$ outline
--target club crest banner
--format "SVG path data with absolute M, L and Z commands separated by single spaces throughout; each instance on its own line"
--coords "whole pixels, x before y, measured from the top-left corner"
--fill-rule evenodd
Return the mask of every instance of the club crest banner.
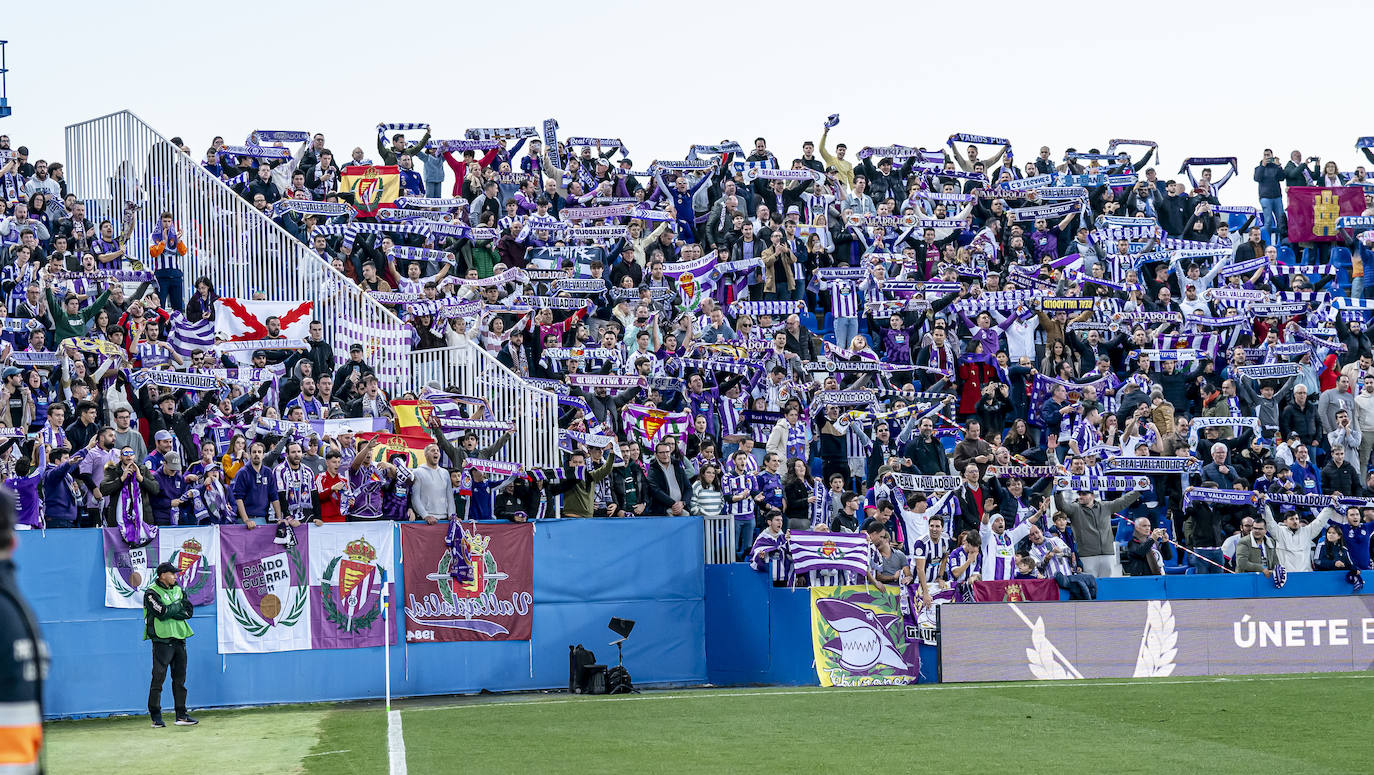
M 296 545 L 288 547 L 275 542 L 275 532 L 270 526 L 251 529 L 241 526 L 220 526 L 220 548 L 217 593 L 219 654 L 254 653 L 312 649 L 309 577 L 307 563 L 310 531 L 303 527 L 295 529 Z
M 512 640 L 531 640 L 533 618 L 533 524 L 464 524 L 463 539 L 471 566 L 471 579 L 460 583 L 450 575 L 451 554 L 446 543 L 447 525 L 401 524 L 401 541 L 406 597 L 404 603 L 406 643 Z
M 316 649 L 382 646 L 389 628 L 391 644 L 396 644 L 395 627 L 386 627 L 381 604 L 383 585 L 387 586 L 387 598 L 392 599 L 394 543 L 393 522 L 355 523 L 309 527 L 310 606 L 311 647 Z M 298 537 L 306 529 L 297 528 Z
M 215 600 L 215 571 L 218 567 L 218 532 L 213 526 L 158 531 L 159 536 L 147 545 L 135 548 L 125 542 L 118 528 L 102 528 L 106 584 L 105 604 L 108 608 L 143 608 L 143 592 L 155 579 L 156 567 L 163 562 L 170 562 L 178 568 L 177 581 L 194 607 L 212 605 Z
M 875 686 L 913 684 L 918 681 L 920 662 L 916 639 L 908 641 L 897 593 L 859 586 L 811 587 L 812 637 L 816 669 L 821 686 Z
M 341 169 L 339 191 L 353 194 L 355 207 L 359 217 L 373 217 L 382 209 L 395 207 L 394 203 L 400 192 L 399 167 L 394 165 L 373 165 L 369 166 L 346 166 Z

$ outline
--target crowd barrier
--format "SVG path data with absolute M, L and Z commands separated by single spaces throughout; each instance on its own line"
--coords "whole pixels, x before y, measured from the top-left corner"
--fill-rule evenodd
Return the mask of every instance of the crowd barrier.
M 777 685 L 815 685 L 818 679 L 813 663 L 809 590 L 772 587 L 769 577 L 737 563 L 706 567 L 706 637 L 707 671 L 710 683 L 720 685 L 768 684 Z M 1370 612 L 1365 616 L 1374 617 L 1374 595 L 1353 595 L 1344 573 L 1314 573 L 1289 573 L 1287 584 L 1278 591 L 1260 574 L 1186 575 L 1145 578 L 1099 579 L 1099 601 L 1286 599 L 1300 605 L 1296 598 L 1344 598 L 1348 608 Z M 1094 603 L 1023 603 L 1023 610 L 1079 610 L 1085 630 L 1100 626 L 1112 615 L 1106 603 L 1096 608 L 1101 616 L 1093 616 Z M 939 649 L 921 646 L 921 683 L 939 681 Z M 1374 660 L 1374 654 L 1353 668 L 1350 655 L 1332 661 L 1326 669 L 1366 669 Z M 1007 608 L 1001 603 L 960 604 L 975 625 L 980 610 Z M 990 637 L 973 626 L 969 631 L 973 639 L 994 644 L 1003 633 Z M 1026 642 L 1015 645 L 1024 672 Z M 1131 622 L 1136 642 L 1142 637 L 1139 622 Z M 1288 662 L 1294 671 L 1320 669 Z M 1374 571 L 1364 573 L 1367 584 L 1374 583 Z M 986 673 L 982 680 L 998 680 L 998 674 Z M 1262 617 L 1263 607 L 1257 604 L 1254 619 Z M 1134 649 L 1128 654 L 1133 664 L 1137 654 Z M 1258 667 L 1248 672 L 1264 672 Z
M 687 685 L 706 682 L 704 577 L 702 520 L 692 518 L 632 518 L 628 519 L 540 521 L 534 530 L 533 640 L 405 645 L 401 616 L 392 618 L 399 644 L 391 648 L 392 693 L 398 696 L 567 688 L 568 645 L 580 643 L 594 651 L 601 663 L 615 664 L 614 634 L 606 626 L 612 615 L 638 622 L 624 649 L 625 664 L 636 684 Z M 101 533 L 97 529 L 22 533 L 15 558 L 21 587 L 36 613 L 54 658 L 45 690 L 45 715 L 54 718 L 145 712 L 151 658 L 140 610 L 105 608 Z M 200 607 L 190 623 L 197 633 L 189 642 L 189 701 L 196 708 L 379 698 L 384 694 L 383 648 L 315 650 L 221 656 L 217 653 L 215 607 Z M 396 602 L 407 600 L 401 572 L 394 576 Z M 400 538 L 393 561 L 399 563 Z

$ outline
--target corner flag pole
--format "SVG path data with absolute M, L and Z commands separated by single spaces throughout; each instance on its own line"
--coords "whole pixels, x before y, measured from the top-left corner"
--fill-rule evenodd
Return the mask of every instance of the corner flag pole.
M 390 713 L 391 687 L 389 648 L 390 637 L 392 633 L 389 620 L 389 612 L 388 579 L 385 569 L 382 570 L 381 604 L 384 622 L 384 649 L 385 671 L 385 695 L 386 711 Z

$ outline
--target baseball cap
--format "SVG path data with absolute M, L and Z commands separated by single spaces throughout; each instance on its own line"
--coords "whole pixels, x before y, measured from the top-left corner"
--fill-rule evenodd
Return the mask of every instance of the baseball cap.
M 20 369 L 14 366 L 7 366 L 4 370 L 2 374 L 3 378 L 8 378 L 12 376 L 18 375 L 22 372 Z
M 786 215 L 796 214 L 800 214 L 800 210 L 798 206 L 794 205 L 788 207 L 786 211 Z
M 349 352 L 361 352 L 364 350 L 363 346 L 359 343 L 353 343 L 349 348 Z
M 266 359 L 267 354 L 266 350 L 258 349 L 253 352 L 252 357 L 255 358 L 261 357 Z
M 155 442 L 165 440 L 174 440 L 174 435 L 169 430 L 160 430 L 155 433 L 153 438 Z
M 163 459 L 164 465 L 170 470 L 174 472 L 178 472 L 182 470 L 182 462 L 180 456 L 177 452 L 173 451 L 167 453 Z
M 159 564 L 156 570 L 156 575 L 160 576 L 164 573 L 170 572 L 176 574 L 177 572 L 177 567 L 173 564 L 169 562 L 164 562 Z

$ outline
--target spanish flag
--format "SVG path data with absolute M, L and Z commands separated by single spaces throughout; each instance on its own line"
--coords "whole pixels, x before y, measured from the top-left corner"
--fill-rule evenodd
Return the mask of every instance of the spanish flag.
M 400 192 L 399 168 L 393 165 L 389 166 L 369 165 L 371 166 L 347 166 L 342 169 L 339 192 L 352 194 L 359 217 L 372 217 L 382 209 L 395 207 L 394 202 Z
M 400 435 L 382 432 L 356 434 L 359 440 L 374 440 L 377 444 L 372 453 L 373 462 L 386 461 L 396 463 L 398 457 L 409 468 L 413 469 L 425 462 L 424 449 L 433 441 L 427 437 Z
M 413 400 L 400 399 L 390 402 L 395 414 L 395 426 L 397 433 L 405 436 L 433 438 L 428 423 L 434 412 L 434 405 L 426 400 Z

